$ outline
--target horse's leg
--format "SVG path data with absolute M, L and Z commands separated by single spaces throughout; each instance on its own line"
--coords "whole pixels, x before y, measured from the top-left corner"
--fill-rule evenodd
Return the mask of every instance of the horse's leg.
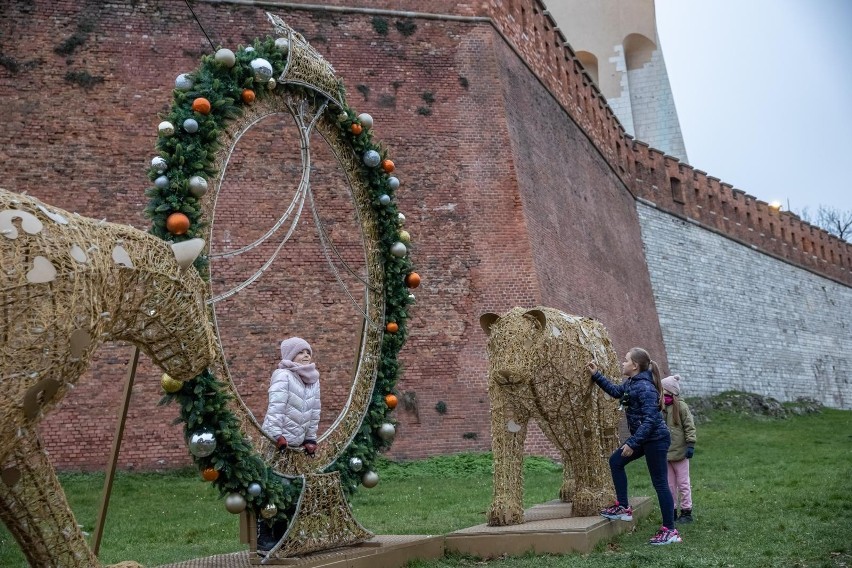
M 0 518 L 17 541 L 31 566 L 43 568 L 96 568 L 102 566 L 88 546 L 67 502 L 63 491 L 36 432 L 31 432 L 18 437 L 14 448 L 0 465 Z

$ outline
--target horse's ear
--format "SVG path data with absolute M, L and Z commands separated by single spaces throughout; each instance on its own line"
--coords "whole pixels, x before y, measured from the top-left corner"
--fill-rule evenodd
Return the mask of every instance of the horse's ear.
M 182 270 L 185 270 L 191 266 L 205 246 L 205 240 L 198 238 L 194 238 L 183 242 L 171 244 L 171 247 L 178 263 Z
M 546 329 L 546 317 L 544 313 L 540 310 L 533 309 L 525 313 L 526 316 L 530 316 L 535 319 L 538 323 L 541 330 Z
M 486 313 L 481 315 L 479 321 L 482 328 L 486 335 L 490 335 L 491 326 L 499 320 L 500 316 L 496 314 L 492 313 Z

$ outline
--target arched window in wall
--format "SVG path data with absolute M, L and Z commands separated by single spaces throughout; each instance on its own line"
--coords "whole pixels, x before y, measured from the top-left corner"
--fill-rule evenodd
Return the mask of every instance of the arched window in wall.
M 652 55 L 656 49 L 656 45 L 649 39 L 643 35 L 639 34 L 630 34 L 623 40 L 623 45 L 626 65 L 628 71 L 639 69 L 651 61 Z
M 586 51 L 577 51 L 576 55 L 588 74 L 593 80 L 597 84 L 599 85 L 598 65 L 598 58 L 593 54 Z

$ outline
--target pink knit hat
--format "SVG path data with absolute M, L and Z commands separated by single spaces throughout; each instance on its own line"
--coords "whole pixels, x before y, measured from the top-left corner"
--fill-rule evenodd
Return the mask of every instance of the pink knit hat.
M 280 349 L 282 360 L 288 361 L 292 361 L 295 356 L 302 350 L 307 349 L 312 354 L 312 350 L 308 342 L 301 338 L 297 337 L 291 337 L 281 342 Z
M 661 381 L 663 389 L 671 393 L 676 396 L 678 396 L 680 391 L 680 384 L 679 382 L 681 379 L 680 375 L 676 374 L 676 375 L 666 377 Z

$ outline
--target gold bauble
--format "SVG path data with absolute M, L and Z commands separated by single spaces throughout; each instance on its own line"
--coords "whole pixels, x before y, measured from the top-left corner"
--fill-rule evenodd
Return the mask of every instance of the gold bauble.
M 170 375 L 163 373 L 161 380 L 161 386 L 165 392 L 170 393 L 174 393 L 179 391 L 183 387 L 183 382 L 172 378 Z

